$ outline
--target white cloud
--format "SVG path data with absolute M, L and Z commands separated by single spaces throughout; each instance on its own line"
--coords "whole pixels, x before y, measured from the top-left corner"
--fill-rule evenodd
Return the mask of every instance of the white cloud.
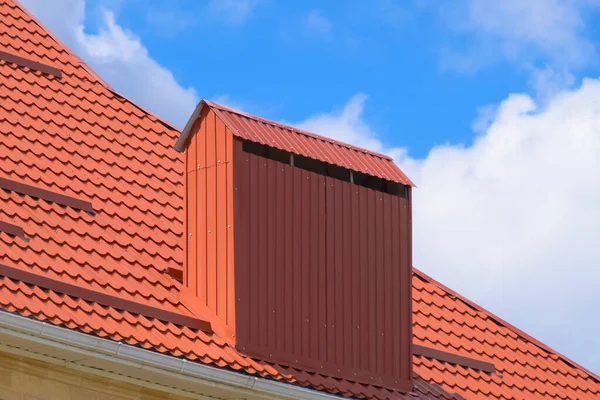
M 332 33 L 333 25 L 329 19 L 322 15 L 321 11 L 314 9 L 307 14 L 305 21 L 305 24 L 308 30 L 314 33 L 322 36 L 326 36 Z
M 326 113 L 315 115 L 302 122 L 291 124 L 299 128 L 310 132 L 321 133 L 334 139 L 349 143 L 378 152 L 385 152 L 393 156 L 399 157 L 405 155 L 405 149 L 401 148 L 389 148 L 384 145 L 373 130 L 364 121 L 362 116 L 367 98 L 366 94 L 355 94 L 346 104 L 342 109 L 333 111 L 332 113 Z
M 561 91 L 572 86 L 576 82 L 574 77 L 565 67 L 561 70 L 554 69 L 547 65 L 543 68 L 531 68 L 530 79 L 529 85 L 533 90 L 539 102 L 544 103 L 550 99 L 556 94 Z
M 94 33 L 88 33 L 86 23 L 86 9 L 85 0 L 56 0 L 51 2 L 44 0 L 22 0 L 24 5 L 107 81 L 112 86 L 121 93 L 144 107 L 179 126 L 183 126 L 197 103 L 198 97 L 194 89 L 181 86 L 170 71 L 161 65 L 149 55 L 148 51 L 139 38 L 118 24 L 113 13 L 107 10 L 101 10 L 98 30 Z
M 587 38 L 584 21 L 589 13 L 595 10 L 600 4 L 597 0 L 508 0 L 498 1 L 476 0 L 465 0 L 462 7 L 453 2 L 442 11 L 445 17 L 457 31 L 472 34 L 470 44 L 466 50 L 446 49 L 444 56 L 445 65 L 469 72 L 486 65 L 504 59 L 519 62 L 537 62 L 541 60 L 559 68 L 577 68 L 588 64 L 596 58 L 596 50 L 592 41 Z
M 434 148 L 423 161 L 412 159 L 400 148 L 387 149 L 362 119 L 365 98 L 362 94 L 352 98 L 343 110 L 313 117 L 299 125 L 310 130 L 393 155 L 401 167 L 419 186 L 414 192 L 414 264 L 454 289 L 478 302 L 519 327 L 595 371 L 600 371 L 600 352 L 590 350 L 598 348 L 596 334 L 600 326 L 596 317 L 600 302 L 597 286 L 600 281 L 600 150 L 600 80 L 586 79 L 579 88 L 554 94 L 540 107 L 528 95 L 512 94 L 498 106 L 488 107 L 482 112 L 484 123 L 478 125 L 480 131 L 473 145 L 468 147 L 447 145 Z
M 226 22 L 233 24 L 241 23 L 251 16 L 256 7 L 258 6 L 261 0 L 210 0 L 209 10 L 216 16 L 218 16 Z

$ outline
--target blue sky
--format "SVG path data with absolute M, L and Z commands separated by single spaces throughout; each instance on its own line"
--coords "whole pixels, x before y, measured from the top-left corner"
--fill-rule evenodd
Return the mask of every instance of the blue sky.
M 93 33 L 99 22 L 98 7 L 113 10 L 117 15 L 118 23 L 139 37 L 154 59 L 171 71 L 182 86 L 195 88 L 200 97 L 228 101 L 248 111 L 278 120 L 299 121 L 313 114 L 343 106 L 356 92 L 368 95 L 363 116 L 387 144 L 407 147 L 413 157 L 424 157 L 433 145 L 449 142 L 470 144 L 473 138 L 471 127 L 480 106 L 498 103 L 510 92 L 536 92 L 531 83 L 531 68 L 544 68 L 555 61 L 541 52 L 518 62 L 491 54 L 483 55 L 479 47 L 486 47 L 490 53 L 498 53 L 502 44 L 489 37 L 479 44 L 476 37 L 482 34 L 470 26 L 460 26 L 460 20 L 469 14 L 467 6 L 455 7 L 449 2 L 407 1 L 336 1 L 240 1 L 218 7 L 216 3 L 179 0 L 171 1 L 96 1 L 88 3 L 87 30 Z
M 418 185 L 413 197 L 414 265 L 599 374 L 600 370 L 599 319 L 600 250 L 596 240 L 600 237 L 600 93 L 598 48 L 600 0 L 438 0 L 309 1 L 243 0 L 128 0 L 21 0 L 25 5 L 121 93 L 181 127 L 200 98 L 209 98 L 246 111 L 389 154 Z

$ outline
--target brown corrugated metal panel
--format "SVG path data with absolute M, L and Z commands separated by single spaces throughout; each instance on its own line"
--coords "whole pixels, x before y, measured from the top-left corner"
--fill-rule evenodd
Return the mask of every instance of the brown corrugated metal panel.
M 233 156 L 233 135 L 211 110 L 205 109 L 195 124 L 186 151 L 186 238 L 186 260 L 184 268 L 184 283 L 199 304 L 193 304 L 200 309 L 209 309 L 233 330 L 235 326 L 235 299 L 233 273 L 233 170 L 232 166 Z
M 411 186 L 415 186 L 410 180 L 394 163 L 392 159 L 387 156 L 356 147 L 295 128 L 251 115 L 208 101 L 204 101 L 223 121 L 229 128 L 235 136 L 324 162 L 388 180 Z
M 248 354 L 271 362 L 298 367 L 321 374 L 401 390 L 410 389 L 411 365 L 411 314 L 410 204 L 409 200 L 311 172 L 245 152 L 238 140 L 234 149 L 234 185 L 236 229 L 234 233 L 236 246 L 237 349 Z

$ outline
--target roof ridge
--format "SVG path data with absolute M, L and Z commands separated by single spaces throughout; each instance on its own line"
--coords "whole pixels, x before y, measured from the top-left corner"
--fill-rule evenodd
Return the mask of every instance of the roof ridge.
M 328 142 L 332 144 L 370 155 L 384 160 L 393 161 L 393 160 L 390 156 L 373 151 L 357 146 L 346 143 L 297 128 L 293 126 L 284 124 L 258 116 L 220 104 L 205 99 L 203 100 L 209 107 L 224 111 L 231 112 L 247 118 L 251 119 L 274 126 L 291 131 L 295 133 L 301 134 L 311 138 Z
M 48 28 L 36 17 L 25 7 L 21 4 L 20 0 L 12 0 L 14 4 L 36 24 L 49 36 L 60 46 L 85 70 L 96 79 L 97 79 L 100 84 L 109 90 L 113 88 L 103 79 L 86 63 L 67 45 L 61 40 Z
M 15 6 L 17 7 L 45 32 L 53 40 L 66 51 L 71 58 L 106 89 L 115 95 L 127 101 L 130 105 L 155 118 L 161 123 L 167 127 L 181 133 L 180 129 L 175 126 L 166 120 L 151 112 L 142 107 L 117 91 L 102 78 L 101 78 L 99 74 L 84 61 L 68 46 L 61 40 L 48 28 L 25 7 L 21 4 L 20 0 L 12 0 Z
M 423 280 L 436 286 L 442 290 L 453 296 L 475 310 L 483 313 L 491 319 L 497 324 L 511 330 L 523 339 L 533 344 L 543 350 L 558 357 L 564 362 L 572 367 L 580 370 L 584 372 L 599 383 L 600 383 L 600 376 L 596 374 L 567 357 L 518 328 L 500 317 L 455 291 L 423 272 L 413 266 L 413 272 Z

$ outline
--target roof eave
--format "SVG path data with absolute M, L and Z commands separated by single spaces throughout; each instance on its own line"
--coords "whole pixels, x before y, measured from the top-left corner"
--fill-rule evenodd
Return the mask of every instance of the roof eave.
M 236 399 L 241 398 L 279 400 L 297 399 L 316 400 L 334 400 L 340 397 L 294 385 L 208 366 L 152 351 L 82 333 L 24 317 L 4 311 L 0 311 L 0 351 L 26 357 L 119 381 L 137 384 L 164 392 L 182 395 L 192 398 L 205 398 L 206 394 L 213 393 L 224 399 Z

